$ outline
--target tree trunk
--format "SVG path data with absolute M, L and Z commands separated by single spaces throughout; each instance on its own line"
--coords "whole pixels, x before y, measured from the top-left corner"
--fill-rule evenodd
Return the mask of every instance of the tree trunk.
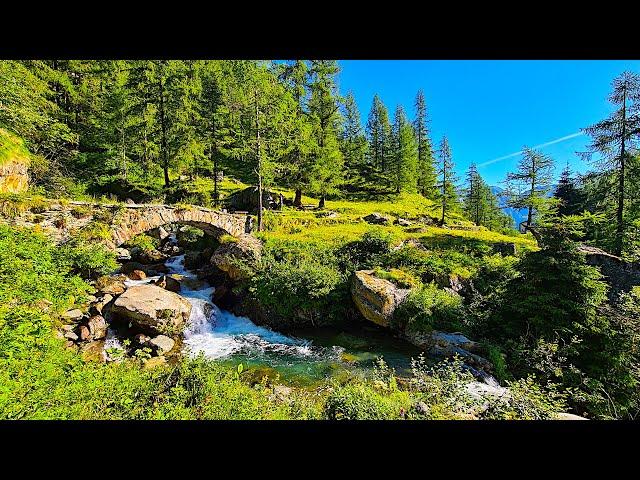
M 625 150 L 626 132 L 626 87 L 623 94 L 622 121 L 622 137 L 621 142 L 620 167 L 618 189 L 618 200 L 616 216 L 616 235 L 614 251 L 615 255 L 620 256 L 623 248 L 624 226 L 624 220 L 623 216 L 624 206 L 624 200 L 625 196 L 624 192 L 625 188 L 625 158 L 626 154 Z
M 318 208 L 321 209 L 325 208 L 325 194 L 321 195 L 319 203 Z
M 159 106 L 160 119 L 162 135 L 161 142 L 161 146 L 163 158 L 164 184 L 166 189 L 170 186 L 170 182 L 168 170 L 169 164 L 168 153 L 167 148 L 167 137 L 165 116 L 164 101 L 164 89 L 161 77 L 159 84 L 160 91 Z
M 532 217 L 533 207 L 532 202 L 534 197 L 535 191 L 537 173 L 536 170 L 536 157 L 532 155 L 532 164 L 531 179 L 530 196 L 528 208 L 527 224 L 527 228 L 531 227 L 532 221 Z
M 211 152 L 211 159 L 213 163 L 214 169 L 214 206 L 218 207 L 219 202 L 218 183 L 218 171 L 217 150 L 217 146 L 215 138 L 215 114 L 212 118 L 212 127 Z
M 263 226 L 263 220 L 262 211 L 263 207 L 262 200 L 262 180 L 261 163 L 260 140 L 259 115 L 257 89 L 255 92 L 255 104 L 256 126 L 256 149 L 257 165 L 258 187 L 258 210 L 257 214 L 258 224 L 257 230 L 262 232 Z
M 295 196 L 293 204 L 296 207 L 301 207 L 302 205 L 302 193 L 300 188 L 297 188 L 295 191 Z

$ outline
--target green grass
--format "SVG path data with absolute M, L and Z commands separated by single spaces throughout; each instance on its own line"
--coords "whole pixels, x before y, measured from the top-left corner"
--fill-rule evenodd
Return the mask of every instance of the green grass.
M 499 242 L 512 242 L 522 249 L 527 250 L 535 249 L 535 240 L 529 235 L 508 236 L 488 230 L 484 227 L 475 227 L 458 214 L 454 214 L 446 219 L 449 228 L 416 223 L 408 228 L 391 224 L 394 219 L 399 217 L 411 219 L 435 215 L 440 207 L 420 195 L 403 194 L 393 197 L 385 196 L 380 200 L 377 195 L 371 201 L 327 200 L 325 210 L 337 212 L 337 218 L 319 218 L 316 211 L 303 211 L 287 207 L 281 212 L 265 212 L 265 231 L 262 238 L 276 238 L 315 242 L 326 242 L 334 244 L 342 244 L 357 240 L 374 227 L 361 219 L 374 212 L 390 217 L 390 224 L 377 227 L 389 233 L 399 240 L 418 239 L 444 239 L 442 243 L 469 242 L 481 242 L 489 244 Z M 315 199 L 303 196 L 303 203 L 318 204 Z M 291 197 L 293 192 L 275 189 Z
M 267 379 L 256 383 L 250 371 L 198 357 L 194 359 L 182 358 L 175 365 L 144 369 L 140 358 L 125 358 L 119 363 L 96 363 L 65 347 L 65 341 L 53 335 L 60 316 L 66 309 L 82 305 L 91 287 L 76 273 L 86 269 L 110 268 L 112 259 L 89 250 L 81 244 L 58 248 L 43 235 L 33 230 L 0 225 L 0 419 L 376 419 L 475 418 L 472 413 L 482 402 L 459 402 L 469 374 L 445 365 L 434 371 L 415 370 L 408 387 L 399 387 L 395 374 L 381 363 L 371 378 L 353 374 L 306 388 L 293 388 L 288 401 L 280 401 L 274 397 L 274 384 Z M 549 418 L 563 407 L 561 402 L 536 385 L 528 383 L 518 390 L 515 399 L 507 404 L 493 404 L 489 410 L 491 418 Z M 428 414 L 418 413 L 412 408 L 419 399 L 427 403 Z M 309 273 L 304 265 L 298 265 L 301 279 Z

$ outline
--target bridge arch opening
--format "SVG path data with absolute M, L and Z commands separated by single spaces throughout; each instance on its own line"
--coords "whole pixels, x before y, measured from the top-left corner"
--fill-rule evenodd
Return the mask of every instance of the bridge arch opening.
M 118 220 L 114 222 L 112 235 L 113 243 L 116 247 L 129 241 L 136 236 L 158 228 L 173 224 L 186 225 L 197 228 L 217 239 L 224 235 L 238 236 L 252 231 L 253 224 L 252 217 L 246 215 L 215 211 L 197 207 L 182 209 L 175 207 L 160 206 L 136 209 L 127 209 Z

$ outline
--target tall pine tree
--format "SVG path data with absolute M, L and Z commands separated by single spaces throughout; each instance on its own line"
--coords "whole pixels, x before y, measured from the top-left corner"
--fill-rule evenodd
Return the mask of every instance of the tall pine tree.
M 416 96 L 415 103 L 416 117 L 413 124 L 417 141 L 418 155 L 417 169 L 418 175 L 418 188 L 421 194 L 426 197 L 431 199 L 435 199 L 437 195 L 436 185 L 437 181 L 436 169 L 434 164 L 435 160 L 431 140 L 429 134 L 429 121 L 424 92 L 420 89 Z
M 599 154 L 598 165 L 600 170 L 612 173 L 611 179 L 614 184 L 610 192 L 610 196 L 615 203 L 615 216 L 616 226 L 613 243 L 613 252 L 618 255 L 622 254 L 626 227 L 625 220 L 625 206 L 628 195 L 627 181 L 630 179 L 628 167 L 632 157 L 631 152 L 637 148 L 640 135 L 640 75 L 629 72 L 625 72 L 613 80 L 611 93 L 608 100 L 617 107 L 610 117 L 582 130 L 592 137 L 588 153 L 584 156 L 590 160 L 593 153 Z
M 418 154 L 417 145 L 412 128 L 401 105 L 398 105 L 394 115 L 393 136 L 393 181 L 397 193 L 404 191 L 413 193 L 416 192 L 417 180 L 417 168 Z
M 312 79 L 310 85 L 311 96 L 309 102 L 309 112 L 317 145 L 314 154 L 314 159 L 311 176 L 311 190 L 320 195 L 319 208 L 324 208 L 326 195 L 336 193 L 339 185 L 343 182 L 343 171 L 344 159 L 340 147 L 338 137 L 340 130 L 341 119 L 340 110 L 340 100 L 337 89 L 336 77 L 339 72 L 339 68 L 336 61 L 328 60 L 313 60 L 311 64 L 311 75 Z
M 362 173 L 365 164 L 365 157 L 367 150 L 367 142 L 362 127 L 360 114 L 353 93 L 349 92 L 345 99 L 343 116 L 344 120 L 341 145 L 347 171 L 350 178 L 355 178 Z
M 447 212 L 452 210 L 453 206 L 457 204 L 457 194 L 455 186 L 456 180 L 451 150 L 446 136 L 443 136 L 439 150 L 439 166 L 438 173 L 440 180 L 438 186 L 439 192 L 438 197 L 442 210 L 440 224 L 444 226 Z

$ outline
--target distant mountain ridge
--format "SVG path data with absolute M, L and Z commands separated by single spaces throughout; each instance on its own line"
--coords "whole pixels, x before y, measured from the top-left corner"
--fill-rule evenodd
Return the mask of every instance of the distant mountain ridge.
M 500 195 L 504 190 L 502 187 L 496 186 L 491 186 L 491 192 L 497 197 L 499 205 L 503 212 L 504 212 L 513 218 L 516 229 L 519 224 L 527 219 L 528 209 L 524 208 L 517 209 L 517 208 L 508 207 L 506 204 L 506 198 Z

